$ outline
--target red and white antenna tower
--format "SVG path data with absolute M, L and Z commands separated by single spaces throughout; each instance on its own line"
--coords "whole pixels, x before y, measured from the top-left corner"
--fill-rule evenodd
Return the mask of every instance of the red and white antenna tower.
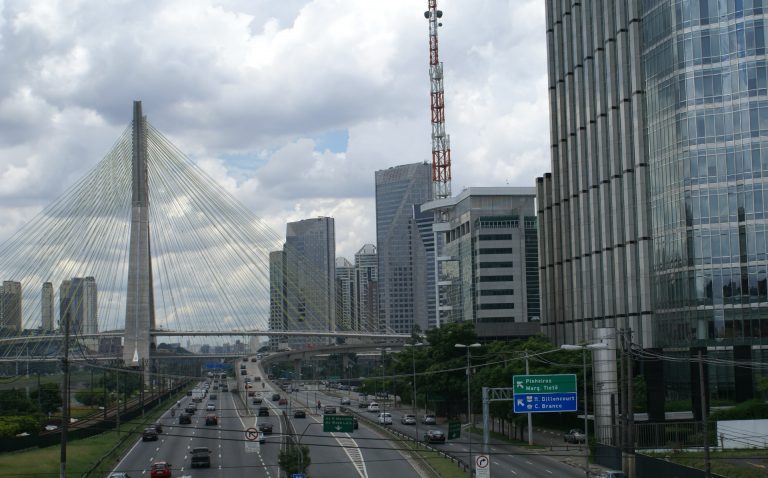
M 433 199 L 439 199 L 451 197 L 451 166 L 450 137 L 445 132 L 445 121 L 443 75 L 443 64 L 439 61 L 438 46 L 438 27 L 443 25 L 438 21 L 442 16 L 443 12 L 437 9 L 437 0 L 428 0 L 428 10 L 423 14 L 429 21 L 429 40 L 431 99 L 432 147 L 432 177 L 434 193 Z

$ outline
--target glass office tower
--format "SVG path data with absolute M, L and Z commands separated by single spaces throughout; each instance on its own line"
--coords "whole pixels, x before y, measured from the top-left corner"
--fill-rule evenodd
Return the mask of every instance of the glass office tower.
M 685 348 L 687 354 L 705 353 L 749 361 L 763 355 L 757 345 L 768 343 L 768 291 L 766 285 L 766 177 L 768 173 L 768 76 L 766 58 L 768 0 L 589 0 L 576 3 L 551 0 L 546 1 L 550 94 L 552 173 L 538 179 L 543 321 L 544 330 L 561 344 L 589 340 L 592 327 L 632 328 L 634 342 L 646 347 Z M 752 380 L 747 369 L 733 367 L 728 371 L 707 372 L 724 389 L 734 390 L 736 400 L 752 394 Z

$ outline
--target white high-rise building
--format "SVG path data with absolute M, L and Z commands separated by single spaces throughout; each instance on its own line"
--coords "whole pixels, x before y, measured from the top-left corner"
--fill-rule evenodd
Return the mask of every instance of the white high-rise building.
M 355 303 L 356 296 L 355 291 L 355 271 L 354 266 L 348 259 L 339 256 L 335 261 L 336 283 L 336 313 L 338 330 L 357 330 L 356 304 Z

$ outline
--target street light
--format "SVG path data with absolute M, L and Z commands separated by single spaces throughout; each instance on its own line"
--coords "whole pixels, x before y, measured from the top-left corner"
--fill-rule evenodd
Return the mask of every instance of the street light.
M 585 476 L 589 478 L 589 455 L 588 432 L 588 411 L 586 371 L 586 350 L 606 349 L 609 346 L 605 343 L 600 342 L 596 343 L 583 345 L 575 345 L 565 344 L 561 345 L 561 349 L 571 351 L 582 350 L 583 366 L 583 389 L 584 411 L 584 425 L 585 451 Z
M 385 357 L 386 353 L 392 350 L 391 348 L 376 348 L 381 351 L 381 362 L 382 372 L 381 376 L 382 382 L 382 390 L 384 394 L 384 399 L 388 400 L 388 394 L 385 388 L 385 383 L 384 379 L 385 375 Z M 385 400 L 381 400 L 382 405 L 380 410 L 380 414 L 381 413 L 385 412 L 386 404 Z
M 411 349 L 412 361 L 412 388 L 413 396 L 412 405 L 413 413 L 415 421 L 415 438 L 418 443 L 418 439 L 419 441 L 418 426 L 417 410 L 416 399 L 416 383 L 415 360 L 415 351 L 416 347 L 425 345 L 421 342 L 410 344 L 403 344 Z
M 465 348 L 466 350 L 467 365 L 466 369 L 467 385 L 467 410 L 468 430 L 467 434 L 468 440 L 468 452 L 469 456 L 468 460 L 470 477 L 472 475 L 472 466 L 471 443 L 471 428 L 472 424 L 471 417 L 470 376 L 471 378 L 470 361 L 470 348 L 475 348 L 483 346 L 479 343 L 475 343 L 467 345 L 455 343 L 455 348 Z

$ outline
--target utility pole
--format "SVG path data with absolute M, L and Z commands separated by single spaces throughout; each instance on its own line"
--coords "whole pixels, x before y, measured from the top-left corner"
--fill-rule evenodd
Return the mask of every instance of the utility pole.
M 527 413 L 528 435 L 528 439 L 529 447 L 533 445 L 532 422 L 532 413 Z M 529 368 L 529 359 L 527 349 L 525 352 L 525 361 L 526 375 L 530 375 Z
M 70 419 L 69 402 L 69 395 L 70 391 L 69 384 L 69 363 L 68 356 L 70 332 L 69 312 L 64 315 L 64 327 L 65 331 L 64 340 L 64 355 L 62 363 L 63 373 L 63 396 L 61 433 L 60 456 L 60 478 L 66 478 L 67 439 L 68 437 L 68 427 Z
M 699 367 L 700 397 L 701 401 L 701 410 L 703 425 L 704 447 L 705 474 L 706 478 L 711 478 L 711 467 L 708 430 L 707 394 L 705 388 L 705 383 L 703 361 L 703 356 L 700 349 L 698 353 Z
M 119 370 L 119 366 L 116 366 L 116 426 L 118 437 L 120 432 L 120 389 L 119 385 L 120 381 Z

